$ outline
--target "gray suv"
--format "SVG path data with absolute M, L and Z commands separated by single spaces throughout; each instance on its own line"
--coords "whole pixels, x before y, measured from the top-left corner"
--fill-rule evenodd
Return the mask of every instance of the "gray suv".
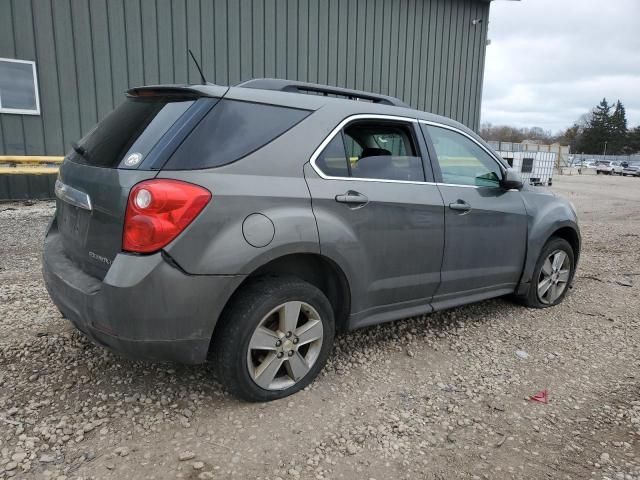
M 573 279 L 580 250 L 580 235 L 575 211 L 570 203 L 543 189 L 525 186 L 492 149 L 469 129 L 452 120 L 413 109 L 394 98 L 354 90 L 273 79 L 257 79 L 230 88 L 213 85 L 143 87 L 130 90 L 125 101 L 76 144 L 63 161 L 56 186 L 57 210 L 44 240 L 43 271 L 49 294 L 64 316 L 95 342 L 134 358 L 199 363 L 211 359 L 224 386 L 246 400 L 263 401 L 284 397 L 308 385 L 322 368 L 330 352 L 335 333 L 511 294 L 530 307 L 547 307 L 561 303 Z

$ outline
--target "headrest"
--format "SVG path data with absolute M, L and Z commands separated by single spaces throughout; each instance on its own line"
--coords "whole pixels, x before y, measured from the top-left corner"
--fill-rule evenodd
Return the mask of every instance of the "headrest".
M 381 156 L 391 156 L 391 152 L 385 149 L 379 148 L 373 148 L 367 147 L 365 148 L 364 148 L 360 156 L 360 158 L 370 157 Z

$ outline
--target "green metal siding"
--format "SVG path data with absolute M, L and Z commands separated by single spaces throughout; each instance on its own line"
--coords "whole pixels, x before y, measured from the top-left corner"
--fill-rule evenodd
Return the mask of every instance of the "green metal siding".
M 473 128 L 478 127 L 486 42 L 489 3 L 481 0 L 0 0 L 0 57 L 34 60 L 37 68 L 41 107 L 41 116 L 0 114 L 0 154 L 60 155 L 122 100 L 125 89 L 143 84 L 200 82 L 197 70 L 186 54 L 191 47 L 209 81 L 226 85 L 257 77 L 280 77 L 367 90 L 396 96 L 417 108 L 452 117 Z M 483 19 L 475 26 L 472 19 Z

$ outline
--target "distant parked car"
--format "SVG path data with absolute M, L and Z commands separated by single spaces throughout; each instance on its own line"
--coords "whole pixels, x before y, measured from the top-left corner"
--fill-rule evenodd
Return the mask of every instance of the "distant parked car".
M 581 163 L 578 163 L 578 166 L 582 166 L 583 168 L 594 169 L 597 167 L 596 164 L 597 163 L 595 160 L 591 159 L 592 160 L 587 160 Z
M 597 161 L 596 164 L 596 173 L 598 174 L 602 173 L 611 175 L 618 174 L 622 175 L 623 168 L 618 162 L 612 161 Z
M 628 176 L 626 175 L 632 176 L 636 176 L 640 177 L 640 166 L 636 165 L 630 165 L 623 169 L 622 174 L 624 176 Z

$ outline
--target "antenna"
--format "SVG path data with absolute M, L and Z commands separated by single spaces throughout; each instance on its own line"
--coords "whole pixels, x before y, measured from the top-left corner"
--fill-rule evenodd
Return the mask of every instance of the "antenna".
M 199 72 L 201 79 L 201 84 L 205 85 L 208 83 L 207 82 L 204 75 L 202 70 L 191 49 L 188 49 L 188 52 L 193 60 Z

